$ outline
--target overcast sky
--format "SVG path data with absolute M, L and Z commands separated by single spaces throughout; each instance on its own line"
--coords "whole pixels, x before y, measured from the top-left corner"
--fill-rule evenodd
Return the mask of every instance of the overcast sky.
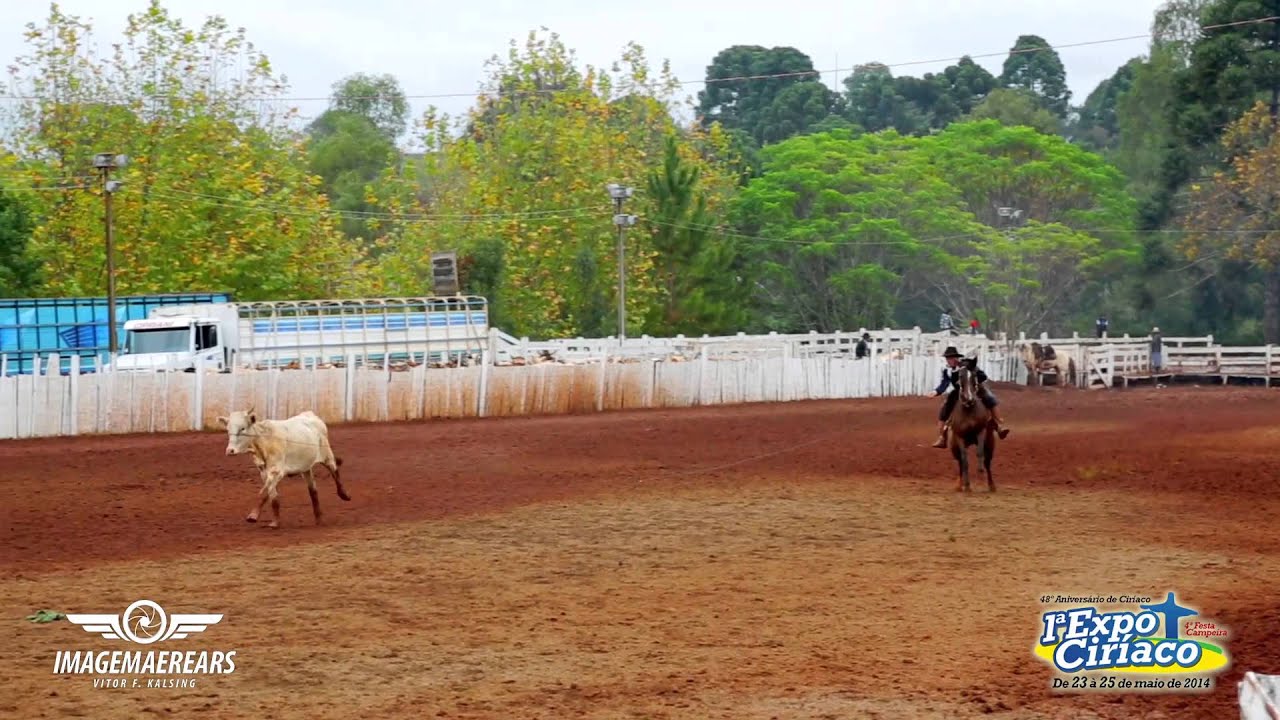
M 354 72 L 392 73 L 409 96 L 474 92 L 484 75 L 484 62 L 491 54 L 505 54 L 508 42 L 542 26 L 559 33 L 581 62 L 608 67 L 629 40 L 644 46 L 654 68 L 667 58 L 680 81 L 699 81 L 714 54 L 731 45 L 793 46 L 811 56 L 817 70 L 840 70 L 842 78 L 853 65 L 874 61 L 892 64 L 931 60 L 942 61 L 894 68 L 894 75 L 936 72 L 961 55 L 1000 54 L 975 60 L 996 74 L 1018 34 L 1037 34 L 1054 46 L 1146 34 L 1159 0 L 1017 0 L 735 0 L 612 2 L 581 0 L 489 0 L 485 2 L 358 0 L 166 0 L 164 6 L 194 27 L 214 8 L 234 27 L 246 27 L 249 39 L 289 78 L 291 96 L 323 98 L 335 80 Z M 1147 38 L 1060 49 L 1075 104 L 1126 60 L 1146 52 Z M 59 0 L 63 12 L 93 21 L 96 37 L 103 45 L 119 40 L 128 13 L 145 11 L 147 0 Z M 43 23 L 49 3 L 9 1 L 0 35 L 0 56 L 6 66 L 26 49 L 23 37 L 26 22 Z M 430 102 L 450 113 L 461 113 L 472 103 L 469 98 L 413 100 L 415 116 Z M 324 111 L 324 99 L 296 102 L 305 117 Z M 693 95 L 702 87 L 693 83 L 685 88 Z M 834 85 L 834 71 L 823 77 Z

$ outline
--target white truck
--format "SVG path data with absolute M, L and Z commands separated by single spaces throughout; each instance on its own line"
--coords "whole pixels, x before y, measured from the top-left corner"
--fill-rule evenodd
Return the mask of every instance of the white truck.
M 208 303 L 153 308 L 149 318 L 124 322 L 125 340 L 120 354 L 104 367 L 104 371 L 131 372 L 194 371 L 198 365 L 211 369 L 282 367 L 341 362 L 350 354 L 367 363 L 406 360 L 429 362 L 491 350 L 487 302 L 484 297 L 462 295 L 443 297 Z

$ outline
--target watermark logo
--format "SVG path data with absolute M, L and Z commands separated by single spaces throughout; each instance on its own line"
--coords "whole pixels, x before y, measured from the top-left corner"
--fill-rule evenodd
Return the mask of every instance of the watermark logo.
M 68 621 L 81 626 L 90 633 L 98 633 L 106 639 L 123 639 L 145 645 L 170 639 L 182 639 L 193 633 L 203 632 L 208 626 L 221 622 L 223 614 L 175 614 L 168 616 L 160 605 L 150 600 L 142 599 L 131 604 L 121 615 L 107 614 L 70 614 L 66 616 Z
M 1201 619 L 1196 609 L 1180 604 L 1171 590 L 1160 603 L 1144 596 L 1102 596 L 1080 597 L 1051 595 L 1041 596 L 1042 603 L 1065 604 L 1069 607 L 1041 612 L 1040 634 L 1032 652 L 1056 671 L 1050 686 L 1056 689 L 1179 692 L 1212 690 L 1214 676 L 1228 668 L 1231 662 L 1224 643 L 1228 635 L 1227 628 L 1206 618 Z M 1132 605 L 1136 610 L 1099 610 L 1100 605 Z
M 196 682 L 192 675 L 229 674 L 235 670 L 235 651 L 181 650 L 149 650 L 56 651 L 53 674 L 93 675 L 95 687 L 194 687 Z M 66 620 L 103 639 L 147 646 L 178 640 L 203 632 L 223 619 L 223 614 L 199 613 L 167 613 L 159 604 L 146 598 L 132 603 L 120 614 L 66 614 Z

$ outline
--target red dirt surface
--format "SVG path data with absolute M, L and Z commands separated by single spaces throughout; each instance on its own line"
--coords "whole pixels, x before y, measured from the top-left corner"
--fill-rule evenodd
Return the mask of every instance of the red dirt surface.
M 972 495 L 954 493 L 954 461 L 932 448 L 936 401 L 917 399 L 794 403 L 582 416 L 331 427 L 350 502 L 339 501 L 324 469 L 317 470 L 324 524 L 315 526 L 303 482 L 283 483 L 281 530 L 242 521 L 257 497 L 257 476 L 249 458 L 224 456 L 225 436 L 211 433 L 55 439 L 0 443 L 4 506 L 0 533 L 0 626 L 12 639 L 0 643 L 0 716 L 114 718 L 202 714 L 208 717 L 693 718 L 997 717 L 1002 718 L 1236 717 L 1236 683 L 1244 670 L 1280 674 L 1279 535 L 1275 531 L 1279 429 L 1275 391 L 1216 388 L 1100 392 L 1004 387 L 1000 396 L 1015 433 L 996 449 L 994 495 L 976 473 Z M 1209 695 L 1053 694 L 1049 668 L 1032 656 L 1043 594 L 1132 594 L 1162 599 L 1166 590 L 1228 628 L 1232 665 Z M 171 612 L 223 612 L 224 622 L 164 649 L 236 649 L 235 674 L 200 678 L 196 688 L 94 690 L 88 677 L 51 674 L 55 651 L 122 649 L 66 622 L 31 624 L 21 618 L 42 607 L 68 612 L 118 612 L 137 598 L 151 598 Z

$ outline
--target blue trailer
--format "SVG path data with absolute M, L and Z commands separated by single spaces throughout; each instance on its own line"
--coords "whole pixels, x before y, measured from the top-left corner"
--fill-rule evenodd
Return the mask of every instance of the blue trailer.
M 10 375 L 29 374 L 33 371 L 35 358 L 57 353 L 61 359 L 60 374 L 69 373 L 71 356 L 79 355 L 81 372 L 93 372 L 109 352 L 108 306 L 106 297 L 81 297 L 77 298 L 38 298 L 0 299 L 0 355 L 5 356 L 6 373 Z M 190 293 L 176 294 L 121 296 L 116 298 L 116 326 L 118 344 L 123 347 L 125 321 L 148 318 L 154 309 L 166 306 L 229 302 L 233 299 L 230 293 Z

